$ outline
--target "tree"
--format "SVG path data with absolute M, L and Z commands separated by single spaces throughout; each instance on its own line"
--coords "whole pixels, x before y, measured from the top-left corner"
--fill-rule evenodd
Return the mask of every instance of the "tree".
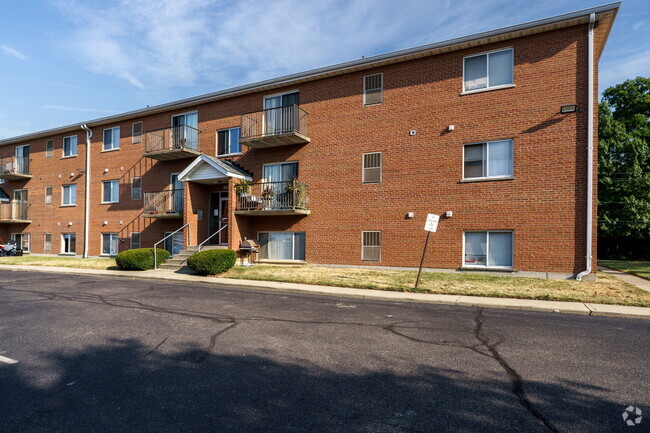
M 601 256 L 609 258 L 650 258 L 650 78 L 638 77 L 608 88 L 603 94 L 603 99 L 599 106 L 599 240 Z

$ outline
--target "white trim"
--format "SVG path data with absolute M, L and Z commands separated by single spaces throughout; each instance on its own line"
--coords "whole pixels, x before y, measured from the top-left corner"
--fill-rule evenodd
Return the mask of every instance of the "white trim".
M 363 106 L 370 106 L 379 105 L 383 103 L 383 94 L 384 86 L 383 73 L 373 73 L 375 74 L 371 74 L 365 75 L 363 77 Z M 367 92 L 366 85 L 366 78 L 369 77 L 374 76 L 378 74 L 381 78 L 381 85 L 379 89 L 381 94 L 381 100 L 378 102 L 373 103 L 369 104 L 366 101 Z
M 244 176 L 237 173 L 230 172 L 218 165 L 204 154 L 197 156 L 179 175 L 179 180 L 184 181 L 191 181 L 191 179 L 187 179 L 187 177 L 196 166 L 201 162 L 207 163 L 219 172 L 223 174 L 223 177 L 231 177 L 239 179 L 243 179 L 248 181 L 252 181 L 252 176 Z
M 79 144 L 78 135 L 71 135 L 63 137 L 62 142 L 62 155 L 61 159 L 74 157 L 78 156 L 78 148 Z M 65 140 L 68 138 L 73 138 L 73 136 L 76 140 L 76 143 L 75 148 L 76 146 L 75 152 L 74 154 L 66 155 L 65 152 Z
M 479 181 L 496 180 L 510 179 L 514 178 L 514 168 L 515 164 L 514 160 L 515 156 L 514 149 L 514 138 L 505 138 L 499 139 L 464 143 L 463 142 L 462 153 L 462 162 L 461 167 L 462 173 L 461 182 Z M 481 144 L 485 146 L 485 153 L 483 162 L 484 172 L 488 174 L 489 148 L 489 143 L 499 142 L 502 141 L 510 141 L 511 145 L 512 163 L 511 169 L 512 175 L 483 176 L 466 178 L 464 170 L 465 162 L 465 147 L 468 146 L 477 145 Z
M 463 230 L 462 240 L 462 244 L 461 269 L 481 269 L 514 270 L 514 259 L 515 235 L 514 230 Z M 489 256 L 489 233 L 511 233 L 511 260 L 512 266 L 488 266 Z M 465 249 L 466 243 L 465 234 L 468 233 L 486 233 L 486 247 L 485 251 L 486 253 L 485 258 L 486 264 L 484 265 L 469 265 L 465 264 Z
M 101 196 L 102 200 L 99 204 L 112 204 L 119 203 L 120 196 L 119 192 L 120 184 L 119 179 L 111 179 L 109 180 L 103 180 L 102 183 L 102 194 Z M 108 182 L 110 182 L 113 186 L 113 182 L 117 182 L 117 200 L 106 200 L 106 197 L 104 196 L 105 192 L 104 185 Z M 113 194 L 113 188 L 111 185 L 111 197 Z
M 77 204 L 77 184 L 73 183 L 74 184 L 65 184 L 61 185 L 61 206 L 66 206 L 64 207 L 72 206 L 76 206 Z M 70 203 L 64 203 L 65 195 L 65 187 L 69 187 L 70 186 L 74 186 L 74 202 Z
M 100 245 L 101 245 L 100 250 L 101 251 L 100 256 L 109 257 L 115 257 L 119 251 L 119 233 L 117 232 L 101 232 L 100 235 L 100 240 L 101 238 Z M 114 254 L 108 253 L 104 253 L 104 235 L 109 235 L 109 242 L 113 241 L 112 240 L 111 238 L 113 234 L 114 236 L 115 234 L 116 246 L 116 253 Z M 110 249 L 110 243 L 109 245 L 109 251 Z
M 511 46 L 469 55 L 463 57 L 462 66 L 462 94 L 476 93 L 476 91 L 494 90 L 500 88 L 514 87 L 515 82 L 514 65 L 514 47 Z M 512 83 L 494 86 L 490 86 L 489 55 L 495 53 L 506 51 L 512 51 L 511 61 L 512 75 Z M 486 55 L 486 88 L 467 90 L 465 88 L 465 61 L 470 58 Z
M 487 88 L 477 89 L 468 91 L 464 91 L 459 94 L 460 95 L 469 95 L 477 93 L 481 93 L 499 90 L 513 88 L 517 86 L 514 84 L 503 84 L 505 85 L 500 85 Z
M 241 126 L 235 126 L 237 127 L 225 128 L 216 130 L 215 139 L 215 156 L 219 158 L 238 155 L 242 155 L 241 148 L 242 150 L 241 137 Z M 218 143 L 219 132 L 230 131 L 235 129 L 239 129 L 240 133 L 240 139 L 239 144 L 240 148 L 240 152 L 235 153 L 219 154 Z M 230 133 L 228 136 L 228 150 L 231 151 L 230 142 Z
M 60 250 L 62 255 L 75 255 L 76 253 L 76 245 L 77 241 L 76 232 L 65 232 L 60 234 L 61 245 Z M 74 235 L 75 239 L 75 247 L 74 251 L 70 251 L 68 252 L 64 251 L 65 244 L 64 237 L 66 235 Z
M 102 132 L 102 152 L 107 152 L 111 151 L 120 150 L 121 146 L 121 129 L 119 125 L 114 127 L 104 128 Z M 111 147 L 107 149 L 105 139 L 105 132 L 109 130 L 111 131 Z M 114 134 L 113 132 L 116 128 L 118 131 L 117 147 L 115 147 L 114 138 Z

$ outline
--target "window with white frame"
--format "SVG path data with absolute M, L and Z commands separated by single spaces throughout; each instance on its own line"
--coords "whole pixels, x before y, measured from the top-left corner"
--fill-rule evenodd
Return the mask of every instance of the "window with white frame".
M 62 206 L 71 206 L 76 205 L 76 184 L 69 185 L 62 185 Z
M 469 179 L 492 178 L 507 178 L 513 176 L 513 140 L 498 140 L 486 142 L 465 144 L 463 151 L 463 179 Z
M 464 58 L 464 85 L 463 89 L 465 92 L 511 85 L 514 83 L 513 78 L 513 49 L 508 49 L 468 56 Z
M 362 261 L 380 261 L 381 257 L 381 231 L 362 231 Z
M 26 252 L 30 252 L 30 234 L 28 233 L 12 233 L 11 235 L 11 239 L 16 242 L 16 247 L 21 249 Z
M 53 156 L 54 144 L 53 140 L 47 140 L 46 143 L 46 152 L 45 154 L 46 158 L 52 158 Z
M 231 128 L 223 130 L 217 131 L 217 155 L 220 156 L 222 155 L 237 154 L 241 153 L 240 134 L 240 128 L 238 127 L 236 128 Z
M 367 153 L 363 154 L 363 162 L 362 179 L 362 183 L 381 183 L 382 179 L 382 152 L 375 152 L 373 153 Z
M 69 137 L 64 137 L 63 142 L 63 156 L 65 157 L 76 156 L 77 154 L 77 136 L 67 136 Z
M 130 235 L 130 248 L 133 249 L 137 249 L 141 248 L 141 233 L 139 232 L 132 232 Z
M 104 129 L 103 134 L 103 151 L 111 150 L 115 150 L 120 148 L 120 127 L 114 127 L 110 128 Z
M 142 122 L 134 122 L 132 125 L 132 143 L 134 144 L 138 144 L 142 142 L 142 132 L 143 126 Z
M 513 267 L 513 231 L 468 231 L 464 233 L 464 252 L 463 267 L 486 267 L 509 268 Z
M 117 233 L 102 233 L 102 255 L 109 255 L 113 256 L 118 254 L 118 242 L 119 242 Z
M 45 233 L 44 236 L 44 252 L 51 252 L 52 248 L 52 234 L 50 233 Z
M 108 180 L 103 182 L 103 188 L 102 203 L 119 203 L 119 180 Z
M 131 199 L 138 200 L 142 198 L 142 178 L 140 177 L 133 177 L 131 183 Z
M 259 255 L 259 259 L 278 260 L 305 260 L 305 232 L 259 232 L 258 239 L 260 244 Z
M 381 73 L 376 74 L 364 76 L 364 105 L 369 105 L 380 104 L 383 99 L 383 74 Z
M 76 233 L 62 233 L 61 238 L 61 254 L 76 254 Z
M 53 187 L 49 186 L 47 187 L 45 187 L 45 205 L 51 205 L 52 203 L 52 201 Z

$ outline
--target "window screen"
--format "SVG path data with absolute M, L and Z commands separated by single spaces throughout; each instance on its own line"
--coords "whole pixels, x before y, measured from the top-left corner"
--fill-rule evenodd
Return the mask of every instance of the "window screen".
M 364 77 L 364 105 L 369 105 L 378 104 L 382 102 L 383 90 L 383 74 L 379 74 L 369 75 Z
M 382 179 L 382 155 L 379 151 L 375 153 L 369 153 L 363 155 L 363 168 L 362 183 L 380 183 Z
M 362 260 L 367 261 L 380 261 L 381 253 L 381 232 L 377 231 L 363 231 L 362 234 Z

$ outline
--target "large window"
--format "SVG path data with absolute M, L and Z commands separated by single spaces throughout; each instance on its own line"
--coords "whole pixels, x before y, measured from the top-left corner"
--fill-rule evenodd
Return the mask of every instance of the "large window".
M 509 268 L 513 267 L 513 231 L 473 231 L 464 233 L 464 258 L 463 265 L 466 267 L 486 267 Z
M 513 48 L 470 56 L 464 58 L 464 90 L 465 92 L 511 85 L 514 83 L 513 78 Z
M 76 205 L 76 187 L 75 183 L 70 185 L 63 185 L 62 190 L 62 206 L 71 206 Z
M 62 241 L 61 250 L 61 254 L 76 254 L 76 233 L 63 233 L 61 236 Z
M 259 237 L 260 246 L 259 255 L 260 259 L 275 260 L 305 260 L 305 232 L 260 232 Z
M 118 242 L 119 242 L 117 233 L 102 233 L 102 255 L 109 255 L 113 256 L 118 254 Z
M 63 156 L 65 157 L 76 156 L 77 154 L 77 136 L 68 136 L 63 139 Z
M 467 144 L 464 147 L 464 156 L 463 178 L 465 179 L 513 177 L 513 140 L 500 140 L 488 142 Z
M 371 105 L 378 104 L 382 102 L 383 92 L 383 74 L 379 73 L 379 74 L 364 76 L 364 105 Z
M 380 261 L 381 257 L 381 231 L 362 231 L 362 261 Z
M 382 177 L 382 152 L 376 152 L 374 153 L 369 153 L 363 154 L 363 160 L 362 183 L 381 183 Z
M 103 134 L 103 151 L 111 150 L 120 149 L 120 127 L 114 127 L 112 128 L 104 129 Z
M 119 203 L 119 180 L 109 180 L 107 181 L 103 181 L 103 188 L 102 203 Z
M 241 153 L 240 134 L 240 128 L 231 128 L 228 129 L 217 131 L 217 155 L 221 156 L 222 155 L 237 154 Z
M 30 234 L 28 233 L 12 233 L 10 238 L 16 242 L 16 247 L 21 249 L 26 252 L 30 252 Z

